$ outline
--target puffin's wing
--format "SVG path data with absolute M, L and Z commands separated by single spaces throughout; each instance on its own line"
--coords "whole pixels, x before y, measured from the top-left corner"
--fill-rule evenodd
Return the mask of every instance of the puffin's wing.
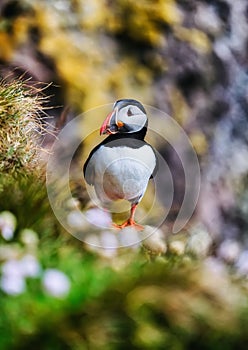
M 94 184 L 95 172 L 95 166 L 94 161 L 95 161 L 93 156 L 95 153 L 99 148 L 102 145 L 100 144 L 99 144 L 91 151 L 85 163 L 84 162 L 83 171 L 84 177 L 86 181 L 89 185 L 93 185 Z M 93 160 L 92 158 L 93 157 Z
M 155 166 L 150 177 L 150 179 L 154 178 L 156 176 L 158 169 L 159 165 L 158 167 L 159 162 L 158 153 L 150 144 L 148 144 L 151 148 L 154 154 L 155 158 Z
M 83 167 L 83 171 L 84 177 L 86 181 L 89 185 L 94 185 L 95 171 L 95 160 L 93 156 L 98 149 L 103 145 L 104 145 L 110 142 L 109 140 L 110 136 L 109 136 L 103 140 L 103 141 L 93 148 L 88 157 Z M 92 158 L 93 157 L 93 160 Z

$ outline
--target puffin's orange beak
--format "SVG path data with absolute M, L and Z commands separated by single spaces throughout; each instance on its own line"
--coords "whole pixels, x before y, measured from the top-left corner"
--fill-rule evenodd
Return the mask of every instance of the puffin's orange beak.
M 114 119 L 115 113 L 117 111 L 113 110 L 112 112 L 108 114 L 102 125 L 100 129 L 100 135 L 107 134 L 115 134 L 117 132 L 117 128 L 118 129 Z

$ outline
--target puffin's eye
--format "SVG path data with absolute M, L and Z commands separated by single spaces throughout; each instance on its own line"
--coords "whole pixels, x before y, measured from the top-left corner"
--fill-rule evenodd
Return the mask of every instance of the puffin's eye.
M 133 115 L 132 110 L 131 112 L 131 108 L 129 108 L 127 112 L 127 116 L 129 116 L 129 117 Z

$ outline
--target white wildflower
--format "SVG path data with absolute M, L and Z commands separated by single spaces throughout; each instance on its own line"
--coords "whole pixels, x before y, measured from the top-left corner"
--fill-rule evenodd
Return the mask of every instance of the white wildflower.
M 240 255 L 237 261 L 236 266 L 238 270 L 238 272 L 242 275 L 248 275 L 248 250 L 244 250 Z
M 174 240 L 169 243 L 169 251 L 173 254 L 175 254 L 179 256 L 184 254 L 185 250 L 185 243 L 182 241 L 178 240 Z
M 40 274 L 41 268 L 41 267 L 35 256 L 31 255 L 25 255 L 20 261 L 20 266 L 21 272 L 24 277 L 36 277 Z
M 87 219 L 90 223 L 99 227 L 110 227 L 112 223 L 112 219 L 110 213 L 106 211 L 99 208 L 94 208 L 87 210 L 85 214 Z
M 7 261 L 2 265 L 2 274 L 6 276 L 22 276 L 22 272 L 21 265 L 19 261 L 15 259 L 11 259 Z
M 228 239 L 221 243 L 221 244 L 218 250 L 218 256 L 228 263 L 234 263 L 237 259 L 239 255 L 240 251 L 241 248 L 239 243 L 235 240 Z
M 128 226 L 116 232 L 118 232 L 119 243 L 120 247 L 126 247 L 130 246 L 130 247 L 135 249 L 139 246 L 142 239 L 140 238 L 139 234 L 135 228 L 131 226 Z
M 19 261 L 14 259 L 13 260 L 9 260 L 2 265 L 2 276 L 0 281 L 1 289 L 6 293 L 10 295 L 16 295 L 20 294 L 24 292 L 26 287 L 25 282 L 25 280 L 22 274 L 21 265 Z
M 25 277 L 36 277 L 40 272 L 41 268 L 39 263 L 35 257 L 31 255 L 25 255 L 22 259 L 16 260 L 18 259 L 12 259 L 5 262 L 2 267 L 2 271 L 3 275 L 8 276 L 19 276 L 24 278 Z
M 187 251 L 188 251 L 199 257 L 204 257 L 208 254 L 212 244 L 212 239 L 207 230 L 201 225 L 197 225 L 191 230 L 192 234 L 189 239 L 187 243 Z
M 98 249 L 101 245 L 99 238 L 99 235 L 95 234 L 88 234 L 90 235 L 86 236 L 85 240 L 84 240 L 87 245 L 86 247 L 90 250 L 93 251 L 97 251 Z
M 38 234 L 34 231 L 31 229 L 23 229 L 20 234 L 20 238 L 21 242 L 28 246 L 35 246 L 37 245 L 39 241 Z
M 4 274 L 1 278 L 0 281 L 0 286 L 3 291 L 7 294 L 12 295 L 18 295 L 24 292 L 25 292 L 26 286 L 25 279 L 21 276 L 8 274 Z
M 5 262 L 2 266 L 2 276 L 0 282 L 0 286 L 2 290 L 6 293 L 10 295 L 16 295 L 20 294 L 24 292 L 26 288 L 25 277 L 35 277 L 39 274 L 41 269 L 40 265 L 35 257 L 31 255 L 25 255 L 24 257 L 18 260 L 16 259 L 10 259 Z
M 67 223 L 68 223 L 70 227 L 81 230 L 83 229 L 87 229 L 89 226 L 89 224 L 82 213 L 78 210 L 73 210 L 68 214 L 67 219 Z
M 118 246 L 118 242 L 117 238 L 116 233 L 109 231 L 102 231 L 100 237 L 101 246 L 106 249 L 107 248 L 117 248 Z
M 11 240 L 13 237 L 16 226 L 16 218 L 11 212 L 7 211 L 4 211 L 0 213 L 0 230 L 4 239 L 7 240 Z
M 48 269 L 44 272 L 43 281 L 43 286 L 46 292 L 51 295 L 55 297 L 62 298 L 66 296 L 69 293 L 70 289 L 70 281 L 68 277 L 62 272 L 56 269 Z
M 154 232 L 153 232 L 156 229 L 151 227 L 151 229 L 153 229 L 153 231 L 151 230 L 152 234 L 147 237 L 143 242 L 143 246 L 148 250 L 153 253 L 159 255 L 165 253 L 167 249 L 167 246 L 163 236 L 163 232 L 162 231 L 158 229 Z M 146 231 L 147 231 L 148 226 L 145 227 Z
M 109 231 L 103 231 L 100 236 L 101 249 L 100 247 L 98 250 L 98 254 L 104 257 L 108 258 L 112 258 L 116 256 L 117 252 L 118 245 L 119 245 L 116 233 Z

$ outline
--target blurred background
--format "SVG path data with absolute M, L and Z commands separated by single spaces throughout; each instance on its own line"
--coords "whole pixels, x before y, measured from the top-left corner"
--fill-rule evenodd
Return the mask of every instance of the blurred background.
M 1 0 L 0 5 L 0 171 L 0 260 L 1 264 L 0 299 L 0 323 L 1 349 L 93 349 L 220 349 L 245 348 L 246 341 L 248 273 L 248 127 L 248 4 L 246 0 L 153 0 L 138 1 L 124 0 L 42 0 Z M 70 236 L 56 221 L 47 198 L 45 182 L 45 166 L 57 134 L 67 123 L 78 115 L 98 106 L 111 103 L 120 98 L 133 98 L 166 112 L 185 130 L 197 154 L 201 170 L 201 192 L 194 215 L 186 227 L 176 235 L 171 234 L 171 228 L 182 203 L 185 186 L 183 169 L 179 158 L 170 145 L 158 144 L 158 150 L 169 165 L 175 188 L 173 203 L 166 220 L 153 237 L 130 249 L 98 249 L 90 247 Z M 107 220 L 87 207 L 88 198 L 83 182 L 77 174 L 71 186 L 76 200 L 67 204 L 71 212 L 70 221 L 75 227 L 84 225 L 96 244 L 105 245 L 116 240 L 111 232 L 95 230 L 80 221 L 75 211 L 76 207 L 101 220 Z M 75 156 L 75 164 L 80 164 L 94 141 L 92 137 L 86 139 Z M 85 119 L 83 128 L 93 131 L 106 115 L 100 115 L 95 118 Z M 148 210 L 152 194 L 152 189 L 144 200 L 142 211 Z M 38 129 L 40 137 L 34 136 Z

